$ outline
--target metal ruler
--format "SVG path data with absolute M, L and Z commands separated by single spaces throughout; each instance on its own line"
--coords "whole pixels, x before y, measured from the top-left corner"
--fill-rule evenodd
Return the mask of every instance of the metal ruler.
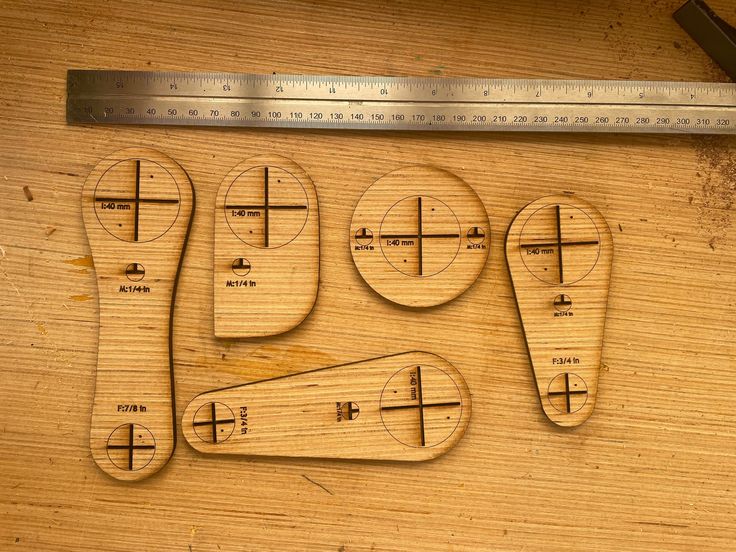
M 257 75 L 229 73 L 183 72 L 146 72 L 69 70 L 68 77 L 67 122 L 73 123 L 357 129 L 465 131 L 529 131 L 735 134 L 736 130 L 736 84 L 725 83 L 634 81 L 564 80 L 338 76 Z

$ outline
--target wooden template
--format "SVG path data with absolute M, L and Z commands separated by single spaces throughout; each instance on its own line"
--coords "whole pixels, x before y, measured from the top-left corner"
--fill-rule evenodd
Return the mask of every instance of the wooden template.
M 457 297 L 476 280 L 487 260 L 490 241 L 490 226 L 487 214 L 481 200 L 469 185 L 450 172 L 432 166 L 410 166 L 392 172 L 377 180 L 363 195 L 357 205 L 351 223 L 349 245 L 355 265 L 364 279 L 377 293 L 394 302 L 411 307 L 426 307 L 444 303 Z
M 544 412 L 551 421 L 560 426 L 578 426 L 589 418 L 594 408 L 596 400 L 613 253 L 613 244 L 610 230 L 604 218 L 591 204 L 573 195 L 555 195 L 541 198 L 525 206 L 512 221 L 506 237 L 506 257 L 537 387 Z
M 435 458 L 452 448 L 463 436 L 471 415 L 470 393 L 463 377 L 449 362 L 434 354 L 415 351 L 300 373 L 207 392 L 196 396 L 185 409 L 182 425 L 185 438 L 198 451 L 206 453 L 354 459 L 419 461 Z
M 140 148 L 129 148 L 117 152 L 102 160 L 87 178 L 82 193 L 82 208 L 86 230 L 94 261 L 99 297 L 99 330 L 98 359 L 90 436 L 90 445 L 94 460 L 103 471 L 120 480 L 138 480 L 150 476 L 166 464 L 174 451 L 176 435 L 171 327 L 178 275 L 190 227 L 194 202 L 193 188 L 185 171 L 171 159 L 155 150 Z
M 226 177 L 219 188 L 215 210 L 214 284 L 214 327 L 216 337 L 260 337 L 282 333 L 299 325 L 312 310 L 317 297 L 319 278 L 319 215 L 317 195 L 313 182 L 304 170 L 291 160 L 275 155 L 267 155 L 252 158 L 236 166 Z

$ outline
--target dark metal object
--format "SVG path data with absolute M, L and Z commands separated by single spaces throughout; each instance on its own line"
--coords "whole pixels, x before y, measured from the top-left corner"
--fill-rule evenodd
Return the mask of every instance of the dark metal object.
M 721 18 L 702 0 L 689 0 L 674 13 L 673 17 L 680 25 L 700 46 L 728 75 L 732 80 L 736 81 L 736 29 Z

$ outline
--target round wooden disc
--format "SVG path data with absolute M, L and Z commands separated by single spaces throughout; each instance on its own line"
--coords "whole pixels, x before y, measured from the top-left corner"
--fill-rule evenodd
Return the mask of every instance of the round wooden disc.
M 486 211 L 480 199 L 470 186 L 457 176 L 439 168 L 427 166 L 412 166 L 393 171 L 377 180 L 362 196 L 353 215 L 350 231 L 350 246 L 353 259 L 361 275 L 374 290 L 387 299 L 406 306 L 425 307 L 441 304 L 453 299 L 462 293 L 476 280 L 487 260 L 490 242 L 490 225 Z

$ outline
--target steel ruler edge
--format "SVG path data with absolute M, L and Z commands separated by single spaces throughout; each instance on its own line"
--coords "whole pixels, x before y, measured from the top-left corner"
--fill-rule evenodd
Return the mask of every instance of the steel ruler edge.
M 736 134 L 736 84 L 695 82 L 454 78 L 428 77 L 330 76 L 188 72 L 157 72 L 102 70 L 69 70 L 67 76 L 67 123 L 202 126 L 268 127 L 323 129 L 473 131 L 611 132 L 702 134 Z

